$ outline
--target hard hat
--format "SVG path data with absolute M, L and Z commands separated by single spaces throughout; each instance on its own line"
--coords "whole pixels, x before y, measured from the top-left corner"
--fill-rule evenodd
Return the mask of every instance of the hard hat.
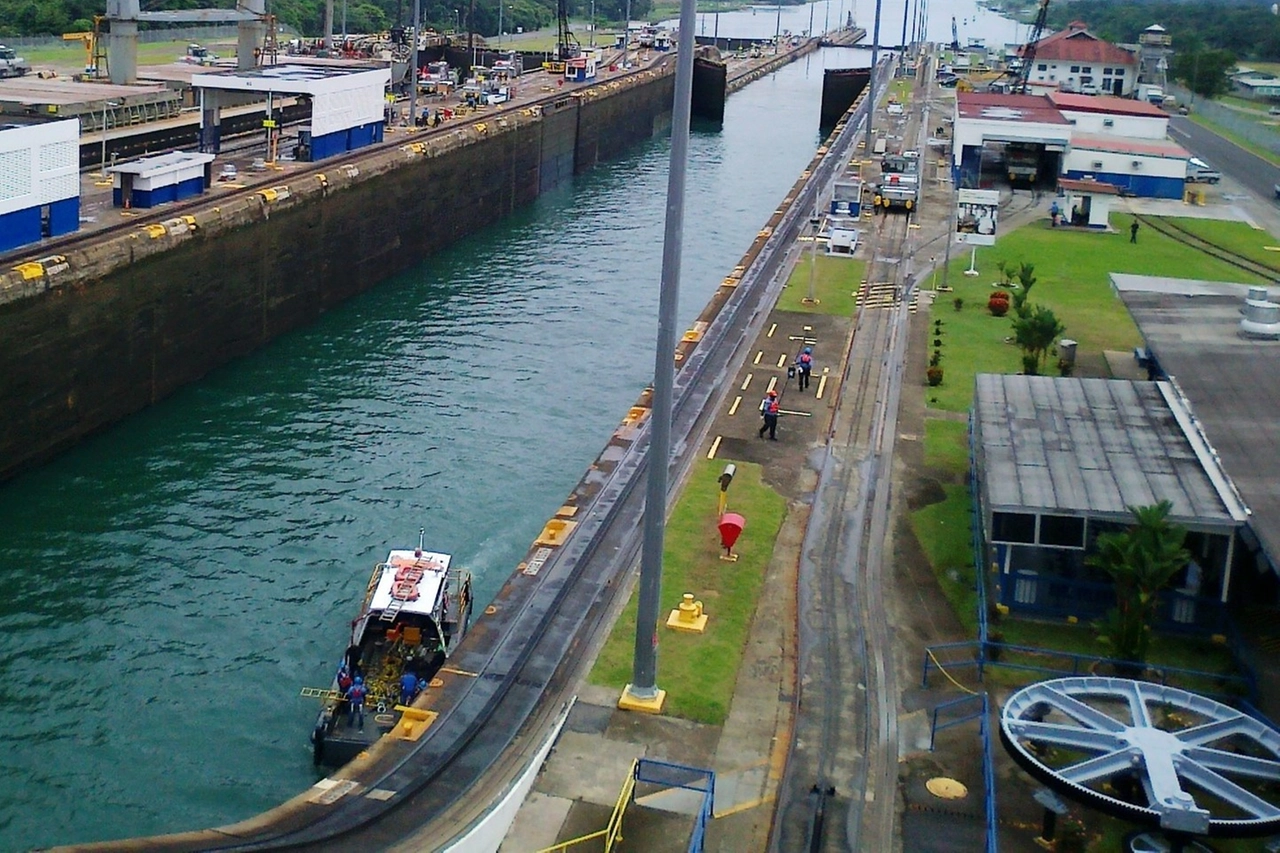
M 364 682 L 363 681 L 362 677 L 358 676 L 354 679 L 354 684 L 361 684 Z
M 769 397 L 775 397 L 779 394 L 776 390 L 772 390 L 772 389 L 767 392 Z
M 803 349 L 804 354 L 811 354 L 812 352 L 812 348 L 807 346 Z

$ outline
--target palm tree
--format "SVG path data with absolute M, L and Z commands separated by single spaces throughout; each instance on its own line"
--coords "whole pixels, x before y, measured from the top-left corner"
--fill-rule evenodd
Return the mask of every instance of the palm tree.
M 1024 371 L 1029 375 L 1038 375 L 1045 355 L 1065 329 L 1051 309 L 1040 305 L 1026 305 L 1023 310 L 1019 310 L 1012 323 L 1015 343 L 1023 352 Z
M 1139 665 L 1145 662 L 1151 635 L 1151 621 L 1158 602 L 1158 593 L 1189 563 L 1190 555 L 1183 546 L 1187 530 L 1167 520 L 1173 504 L 1166 499 L 1154 505 L 1142 507 L 1128 507 L 1136 523 L 1126 531 L 1099 535 L 1097 541 L 1097 551 L 1086 561 L 1088 565 L 1105 571 L 1114 581 L 1117 605 L 1099 625 L 1104 632 L 1103 640 L 1112 646 L 1116 657 Z

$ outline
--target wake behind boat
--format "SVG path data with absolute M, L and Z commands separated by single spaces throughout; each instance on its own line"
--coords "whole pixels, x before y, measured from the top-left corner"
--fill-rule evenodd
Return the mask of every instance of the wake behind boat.
M 304 691 L 304 695 L 320 695 L 325 701 L 311 735 L 315 763 L 336 767 L 347 763 L 396 726 L 405 708 L 432 679 L 466 633 L 472 609 L 471 573 L 451 567 L 451 555 L 424 550 L 421 531 L 418 549 L 390 551 L 387 559 L 374 567 L 358 617 L 353 621 L 350 642 L 329 689 Z

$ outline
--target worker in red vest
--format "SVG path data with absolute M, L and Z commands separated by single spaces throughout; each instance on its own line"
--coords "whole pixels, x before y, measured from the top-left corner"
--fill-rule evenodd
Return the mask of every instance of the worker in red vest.
M 796 363 L 798 370 L 798 390 L 803 391 L 809 387 L 810 381 L 810 376 L 813 364 L 812 347 L 806 346 L 797 358 Z
M 762 439 L 767 429 L 769 433 L 769 440 L 776 440 L 776 433 L 780 404 L 777 391 L 770 389 L 761 403 L 760 410 L 763 419 L 763 423 L 759 430 L 758 434 Z

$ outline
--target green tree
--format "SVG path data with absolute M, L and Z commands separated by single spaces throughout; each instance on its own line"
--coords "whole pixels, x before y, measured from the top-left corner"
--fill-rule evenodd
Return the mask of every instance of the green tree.
M 1012 293 L 1012 304 L 1015 318 L 1026 318 L 1030 315 L 1031 307 L 1028 302 L 1029 293 L 1037 280 L 1034 274 L 1034 265 L 1023 261 L 1017 268 L 1011 262 L 1001 269 L 1004 277 L 1011 282 L 1016 277 L 1019 282 L 1019 288 Z
M 1145 662 L 1150 643 L 1152 618 L 1158 603 L 1158 593 L 1189 563 L 1190 555 L 1183 546 L 1186 529 L 1168 520 L 1172 505 L 1167 499 L 1154 505 L 1142 507 L 1127 507 L 1136 521 L 1127 531 L 1098 535 L 1096 552 L 1086 560 L 1087 564 L 1106 572 L 1114 582 L 1117 606 L 1098 624 L 1102 634 L 1100 638 L 1111 646 L 1116 657 L 1139 665 Z
M 1065 331 L 1065 327 L 1058 319 L 1052 310 L 1044 306 L 1023 304 L 1021 315 L 1016 315 L 1012 321 L 1015 343 L 1023 353 L 1024 372 L 1030 375 L 1039 375 L 1046 354 L 1056 341 Z
M 1236 64 L 1236 56 L 1228 50 L 1217 50 L 1204 49 L 1179 53 L 1175 55 L 1172 67 L 1172 75 L 1197 94 L 1210 99 L 1230 90 L 1229 73 Z

